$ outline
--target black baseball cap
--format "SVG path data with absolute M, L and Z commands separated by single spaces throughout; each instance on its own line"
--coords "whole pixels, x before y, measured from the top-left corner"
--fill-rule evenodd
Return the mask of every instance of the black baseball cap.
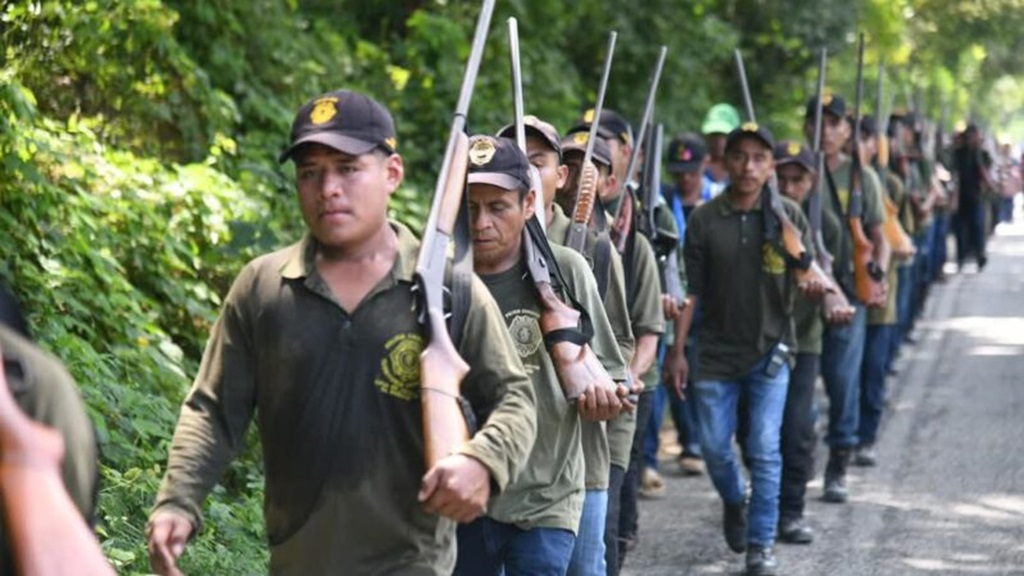
M 560 161 L 562 157 L 562 150 L 560 141 L 560 137 L 554 126 L 532 115 L 528 115 L 523 118 L 525 132 L 528 136 L 532 134 L 541 138 L 551 149 L 557 153 Z M 504 126 L 500 129 L 496 135 L 498 137 L 510 138 L 515 139 L 515 123 Z
M 673 139 L 668 146 L 667 170 L 671 173 L 691 173 L 700 169 L 703 160 L 707 152 L 703 139 L 693 134 L 684 134 Z
M 860 128 L 861 138 L 868 137 L 877 136 L 878 132 L 878 123 L 873 115 L 865 115 L 861 117 Z
M 562 140 L 561 145 L 563 152 L 567 155 L 570 153 L 579 153 L 581 156 L 585 154 L 585 150 L 589 139 L 589 132 L 583 131 L 569 134 Z M 610 148 L 603 137 L 595 138 L 592 154 L 592 158 L 595 164 L 611 168 L 612 165 Z
M 630 123 L 622 116 L 611 109 L 602 109 L 598 123 L 597 133 L 605 139 L 617 139 L 626 144 L 632 144 L 633 133 Z M 594 108 L 585 111 L 570 130 L 568 134 L 584 131 L 589 131 L 594 118 Z
M 840 96 L 829 93 L 825 93 L 822 97 L 822 110 L 823 114 L 830 113 L 839 118 L 844 118 L 846 115 L 846 104 L 844 99 Z M 807 103 L 805 113 L 805 119 L 810 121 L 813 120 L 817 104 L 817 97 L 811 97 Z
M 358 156 L 379 148 L 389 153 L 395 153 L 397 149 L 396 135 L 392 116 L 385 107 L 364 94 L 347 90 L 338 90 L 315 97 L 302 106 L 297 113 L 292 125 L 289 145 L 279 156 L 279 162 L 286 162 L 301 145 L 309 143 L 317 143 L 325 145 L 347 154 Z
M 777 167 L 787 164 L 796 164 L 813 173 L 815 169 L 813 156 L 809 148 L 796 141 L 790 140 L 779 141 L 774 148 L 774 156 Z
M 725 149 L 728 150 L 741 140 L 747 138 L 753 138 L 765 144 L 769 149 L 774 150 L 774 139 L 772 134 L 768 128 L 753 122 L 746 122 L 728 134 L 727 136 Z
M 468 154 L 469 156 L 467 184 L 489 184 L 511 191 L 529 190 L 532 185 L 529 170 L 529 162 L 525 154 L 512 139 L 495 137 L 487 135 L 478 135 L 470 137 Z

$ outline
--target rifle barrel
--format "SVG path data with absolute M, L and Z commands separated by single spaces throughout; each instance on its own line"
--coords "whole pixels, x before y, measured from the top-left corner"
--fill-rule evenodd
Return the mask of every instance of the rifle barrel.
M 513 97 L 515 121 L 515 136 L 517 144 L 524 154 L 527 150 L 526 145 L 525 126 L 523 120 L 525 115 L 523 94 L 521 65 L 519 43 L 518 23 L 516 17 L 509 17 L 507 21 L 510 53 L 511 72 L 513 88 Z
M 646 135 L 647 125 L 651 122 L 657 90 L 667 53 L 667 46 L 662 45 L 659 51 L 658 59 L 651 79 L 639 131 L 633 143 L 633 148 L 623 180 L 619 186 L 620 195 L 625 190 L 629 183 L 635 170 L 641 146 Z M 624 199 L 616 207 L 613 222 L 617 220 L 621 211 Z
M 820 152 L 821 146 L 822 131 L 823 111 L 823 103 L 827 58 L 827 48 L 821 47 L 819 54 L 819 64 L 816 93 L 816 98 L 814 118 L 813 150 L 814 154 Z
M 734 53 L 738 73 L 742 89 L 748 120 L 756 123 L 756 118 L 750 92 L 741 50 L 737 48 Z

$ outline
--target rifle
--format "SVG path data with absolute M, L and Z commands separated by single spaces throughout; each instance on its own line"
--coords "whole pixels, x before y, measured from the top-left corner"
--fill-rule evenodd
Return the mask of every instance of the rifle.
M 817 83 L 812 150 L 814 155 L 816 175 L 811 192 L 808 197 L 808 217 L 816 252 L 818 265 L 825 271 L 833 270 L 834 257 L 828 250 L 824 241 L 822 226 L 822 191 L 821 180 L 825 174 L 825 157 L 821 148 L 823 109 L 823 101 L 827 55 L 827 48 L 822 48 L 820 52 L 818 78 Z
M 611 69 L 617 36 L 617 32 L 611 31 L 609 35 L 606 55 L 596 103 L 594 109 L 594 117 L 589 130 L 587 144 L 581 165 L 576 198 L 570 217 L 571 223 L 566 239 L 566 246 L 571 249 L 582 254 L 585 248 L 586 237 L 596 195 L 596 180 L 592 173 L 589 178 L 585 176 L 592 161 L 594 143 L 597 133 Z
M 800 231 L 786 214 L 779 194 L 776 174 L 772 170 L 767 183 L 769 205 L 781 228 L 782 244 L 788 267 L 793 269 L 798 286 L 815 285 L 821 286 L 825 292 L 834 292 L 836 288 L 835 284 L 818 263 L 813 260 L 803 244 Z M 753 106 L 741 51 L 737 48 L 734 53 L 746 110 L 750 122 L 756 123 L 756 117 Z
M 459 449 L 469 438 L 469 430 L 459 402 L 461 383 L 470 368 L 456 350 L 445 322 L 443 296 L 447 249 L 451 241 L 457 216 L 463 200 L 468 163 L 468 139 L 465 133 L 466 120 L 494 6 L 496 0 L 484 0 L 451 125 L 448 140 L 415 270 L 415 280 L 429 340 L 420 358 L 421 398 L 426 466 L 429 471 L 441 460 Z
M 542 309 L 539 323 L 566 400 L 574 401 L 594 385 L 613 390 L 617 387 L 587 342 L 589 318 L 584 316 L 582 308 L 570 306 L 557 296 L 552 281 L 552 273 L 560 279 L 560 272 L 536 213 L 527 222 L 522 233 L 523 250 L 528 269 L 538 294 Z M 527 155 L 517 19 L 510 17 L 508 23 L 516 138 L 518 147 Z M 534 189 L 542 194 L 538 175 L 535 169 L 531 171 Z M 578 330 L 583 318 L 584 331 Z M 543 198 L 535 202 L 543 205 Z M 568 290 L 562 281 L 562 289 Z
M 652 121 L 655 98 L 657 89 L 667 53 L 667 47 L 663 45 L 660 49 L 658 58 L 650 81 L 644 110 L 640 125 L 639 133 L 635 139 L 623 181 L 619 183 L 619 189 L 617 195 L 619 200 L 612 218 L 613 228 L 618 223 L 624 204 L 631 201 L 634 190 L 633 177 L 641 148 L 641 144 L 645 141 L 645 136 L 648 125 Z M 623 252 L 629 229 L 628 222 L 626 226 L 615 241 L 619 252 Z
M 863 80 L 864 36 L 862 32 L 859 37 L 857 78 L 853 125 L 852 149 L 850 175 L 850 192 L 847 219 L 852 242 L 852 252 L 854 268 L 854 286 L 855 294 L 860 301 L 867 305 L 877 301 L 879 294 L 884 293 L 883 284 L 885 272 L 879 269 L 873 259 L 873 245 L 865 233 L 862 218 L 863 211 L 862 168 L 860 154 L 860 109 L 862 100 Z
M 887 191 L 889 155 L 888 138 L 888 115 L 883 116 L 885 62 L 880 59 L 877 83 L 875 114 L 877 125 L 876 141 L 878 150 L 874 165 L 878 173 L 885 192 L 882 196 L 886 217 L 884 223 L 884 232 L 887 240 L 892 247 L 893 253 L 904 260 L 912 256 L 916 251 L 914 244 L 903 228 L 899 220 L 899 208 Z
M 640 201 L 641 209 L 637 227 L 639 232 L 643 234 L 649 239 L 658 261 L 661 278 L 661 286 L 663 293 L 670 295 L 676 302 L 683 302 L 684 295 L 679 277 L 678 260 L 678 236 L 665 233 L 657 228 L 655 213 L 658 195 L 661 191 L 661 155 L 663 147 L 664 129 L 663 124 L 657 124 L 655 130 L 651 131 L 648 141 L 645 145 L 646 150 L 644 171 L 644 182 L 641 188 Z

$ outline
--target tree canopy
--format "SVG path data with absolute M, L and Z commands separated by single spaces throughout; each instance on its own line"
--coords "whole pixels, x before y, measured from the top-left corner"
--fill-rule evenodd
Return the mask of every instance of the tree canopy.
M 103 458 L 98 530 L 107 555 L 123 574 L 146 573 L 145 522 L 162 473 L 177 411 L 201 356 L 206 336 L 235 273 L 248 258 L 295 240 L 303 229 L 292 194 L 294 173 L 274 160 L 286 141 L 293 113 L 309 97 L 342 86 L 366 91 L 392 109 L 408 176 L 392 205 L 393 216 L 421 230 L 479 5 L 457 0 L 88 0 L 10 0 L 0 13 L 4 50 L 0 55 L 0 223 L 0 279 L 19 294 L 40 343 L 65 361 L 80 385 L 101 439 Z M 714 102 L 742 103 L 731 51 L 742 49 L 759 117 L 782 136 L 797 136 L 803 104 L 813 87 L 816 49 L 829 48 L 829 86 L 852 95 L 857 31 L 869 35 L 867 82 L 873 82 L 880 59 L 888 65 L 887 82 L 898 98 L 952 124 L 970 116 L 1019 140 L 1024 134 L 1024 35 L 1024 1 L 886 0 L 653 0 L 505 1 L 497 9 L 469 120 L 472 132 L 492 132 L 512 117 L 504 17 L 519 18 L 526 109 L 565 130 L 595 96 L 608 30 L 620 33 L 607 104 L 635 121 L 641 113 L 647 81 L 661 43 L 670 49 L 656 108 L 669 133 L 697 130 L 705 112 Z M 259 448 L 254 437 L 247 452 L 227 472 L 206 505 L 207 526 L 186 554 L 185 571 L 202 575 L 264 572 Z

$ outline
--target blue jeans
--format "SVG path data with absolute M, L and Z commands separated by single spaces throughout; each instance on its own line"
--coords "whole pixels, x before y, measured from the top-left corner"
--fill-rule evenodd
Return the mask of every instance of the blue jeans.
M 644 431 L 644 466 L 654 469 L 658 468 L 657 457 L 660 440 L 660 432 L 665 412 L 665 405 L 668 404 L 668 409 L 677 430 L 678 442 L 682 446 L 684 455 L 701 458 L 697 410 L 692 398 L 692 381 L 688 381 L 684 391 L 689 398 L 683 400 L 663 386 L 659 386 L 655 394 L 652 412 Z M 696 357 L 695 346 L 687 344 L 685 351 L 691 375 L 696 373 Z M 663 345 L 659 353 L 659 374 L 664 360 L 665 348 Z
M 603 576 L 607 571 L 605 557 L 605 526 L 608 503 L 608 492 L 604 490 L 586 490 L 584 505 L 579 528 L 566 574 L 568 576 L 590 576 L 594 575 Z
M 460 576 L 531 576 L 535 575 L 552 576 L 561 576 L 566 573 L 573 550 L 575 538 L 570 530 L 551 528 L 534 528 L 526 531 L 513 525 L 499 522 L 487 517 L 482 517 L 472 522 L 458 527 L 458 552 L 456 568 L 453 574 Z
M 861 445 L 873 445 L 876 441 L 885 399 L 886 370 L 885 366 L 890 347 L 890 342 L 895 329 L 895 325 L 872 325 L 867 327 L 865 349 L 861 372 L 860 413 L 858 440 Z
M 890 339 L 889 362 L 886 368 L 890 369 L 910 328 L 912 315 L 911 307 L 912 281 L 912 266 L 900 266 L 897 270 L 898 277 L 896 302 L 897 314 L 897 321 Z
M 957 226 L 956 230 L 957 248 L 957 259 L 959 264 L 963 264 L 969 254 L 973 254 L 979 259 L 985 257 L 986 251 L 986 220 L 985 211 L 987 203 L 982 201 L 974 203 L 965 203 L 960 206 L 956 216 Z
M 944 214 L 936 214 L 934 218 L 931 253 L 930 255 L 931 261 L 930 271 L 931 273 L 931 281 L 935 281 L 942 272 L 943 267 L 947 259 L 947 239 L 949 232 L 950 219 L 948 215 Z
M 701 444 L 708 473 L 721 499 L 727 504 L 736 504 L 745 501 L 746 485 L 732 442 L 737 426 L 737 407 L 741 393 L 746 395 L 748 404 L 748 435 L 744 443 L 746 460 L 750 470 L 752 492 L 748 512 L 748 542 L 754 545 L 773 546 L 779 511 L 779 496 L 782 461 L 780 450 L 780 436 L 789 378 L 789 367 L 785 364 L 773 378 L 763 372 L 772 355 L 768 354 L 746 374 L 738 379 L 718 381 L 712 380 L 698 381 L 695 385 L 695 399 L 699 413 Z
M 829 423 L 825 441 L 833 449 L 854 447 L 858 444 L 860 373 L 864 350 L 866 326 L 866 309 L 862 306 L 857 304 L 853 321 L 848 326 L 829 326 L 825 329 L 821 361 L 821 371 L 829 401 Z

